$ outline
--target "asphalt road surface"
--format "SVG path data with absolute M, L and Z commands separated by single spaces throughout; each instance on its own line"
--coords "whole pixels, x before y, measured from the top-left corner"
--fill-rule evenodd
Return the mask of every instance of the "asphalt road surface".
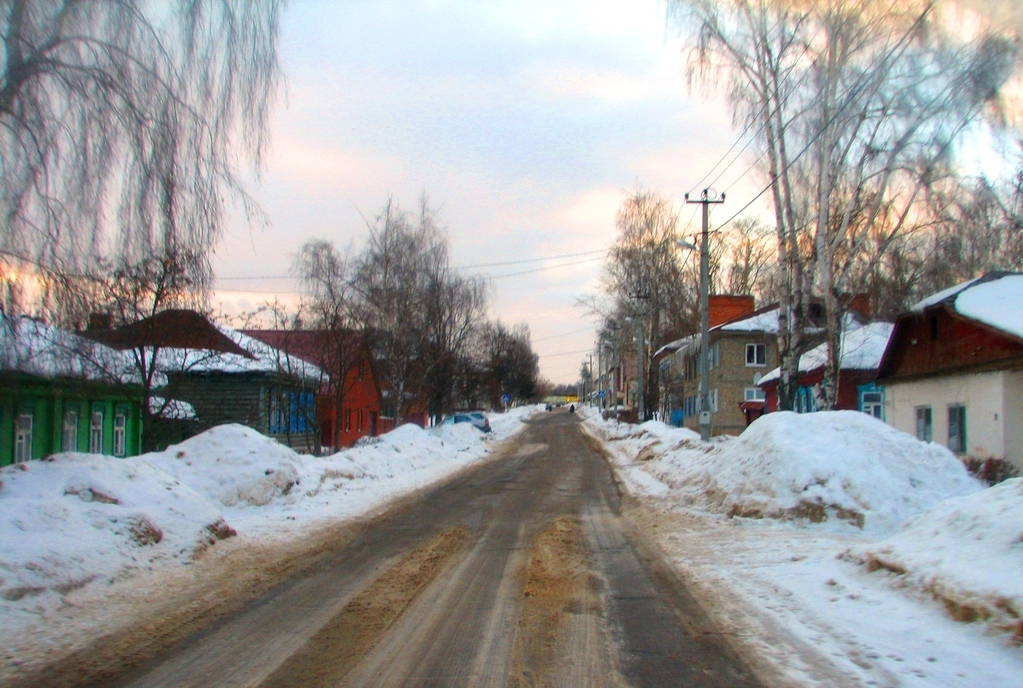
M 729 649 L 682 585 L 620 515 L 621 498 L 608 465 L 596 445 L 581 432 L 576 416 L 561 410 L 537 416 L 498 459 L 465 474 L 382 517 L 347 545 L 231 616 L 197 633 L 114 683 L 135 688 L 206 686 L 318 687 L 329 686 L 757 686 L 758 682 Z

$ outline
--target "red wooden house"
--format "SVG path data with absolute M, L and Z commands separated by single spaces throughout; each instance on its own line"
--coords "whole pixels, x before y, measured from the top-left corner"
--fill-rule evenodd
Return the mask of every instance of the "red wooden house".
M 326 330 L 244 330 L 245 334 L 316 365 L 328 375 L 316 395 L 316 418 L 320 428 L 320 444 L 326 449 L 352 446 L 360 438 L 385 433 L 394 427 L 394 419 L 384 412 L 383 396 L 374 373 L 371 354 L 357 333 L 338 333 Z

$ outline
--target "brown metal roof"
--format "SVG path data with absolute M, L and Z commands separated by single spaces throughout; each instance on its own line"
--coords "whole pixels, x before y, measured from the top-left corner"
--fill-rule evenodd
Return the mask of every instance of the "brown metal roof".
M 148 347 L 196 349 L 233 353 L 252 359 L 253 355 L 240 346 L 202 315 L 192 310 L 171 309 L 115 329 L 89 329 L 79 334 L 115 349 L 121 350 Z

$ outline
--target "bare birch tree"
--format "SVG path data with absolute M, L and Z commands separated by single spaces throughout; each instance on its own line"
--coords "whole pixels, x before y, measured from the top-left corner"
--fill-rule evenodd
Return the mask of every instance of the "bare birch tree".
M 873 0 L 820 0 L 803 4 L 770 0 L 678 0 L 673 5 L 676 17 L 695 29 L 690 74 L 701 83 L 714 84 L 724 74 L 737 121 L 753 126 L 765 160 L 764 170 L 774 207 L 778 247 L 778 280 L 781 286 L 779 348 L 782 371 L 779 390 L 781 408 L 791 408 L 797 382 L 798 359 L 808 344 L 809 300 L 817 294 L 826 306 L 829 355 L 824 393 L 825 407 L 832 407 L 837 399 L 840 343 L 850 278 L 868 250 L 875 251 L 868 261 L 878 261 L 892 241 L 916 228 L 924 193 L 950 161 L 957 141 L 989 108 L 996 107 L 1000 90 L 1016 63 L 1015 44 L 1005 36 L 986 34 L 967 40 L 944 30 L 948 24 L 937 20 L 936 0 L 892 4 Z

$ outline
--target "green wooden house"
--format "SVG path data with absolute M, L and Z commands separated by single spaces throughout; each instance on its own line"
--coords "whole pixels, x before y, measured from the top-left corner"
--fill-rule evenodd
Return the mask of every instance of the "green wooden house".
M 134 366 L 131 355 L 27 318 L 0 317 L 0 465 L 42 458 L 56 452 L 73 451 L 129 456 L 139 454 L 141 446 L 142 417 L 137 386 L 132 385 Z

